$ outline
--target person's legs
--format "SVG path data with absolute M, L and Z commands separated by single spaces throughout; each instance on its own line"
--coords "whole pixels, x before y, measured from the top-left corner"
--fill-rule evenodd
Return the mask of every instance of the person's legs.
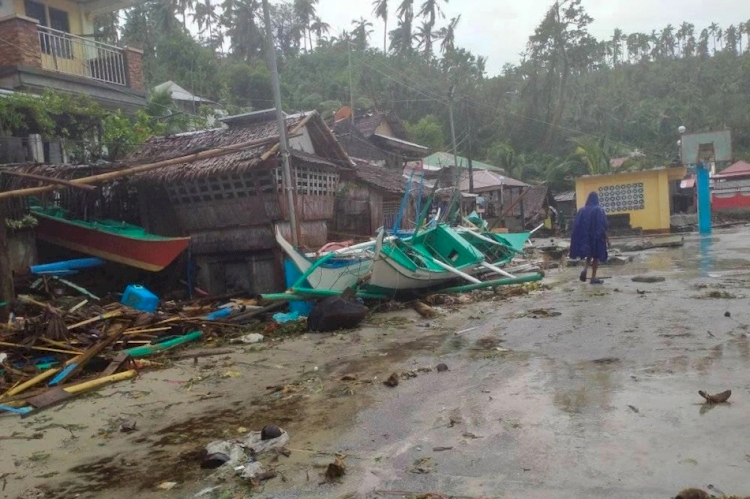
M 584 283 L 587 279 L 588 268 L 591 263 L 591 258 L 587 258 L 585 261 L 584 269 L 582 271 L 579 277 L 580 281 Z
M 596 277 L 597 272 L 599 263 L 599 259 L 593 259 L 592 264 L 592 277 L 590 281 L 591 284 L 602 284 L 602 281 Z

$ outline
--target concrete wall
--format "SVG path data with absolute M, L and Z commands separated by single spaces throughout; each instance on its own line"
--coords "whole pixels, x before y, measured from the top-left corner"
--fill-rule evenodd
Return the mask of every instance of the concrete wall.
M 21 230 L 19 231 L 9 231 L 8 236 L 8 246 L 11 269 L 14 272 L 19 272 L 37 263 L 37 249 L 35 232 L 32 230 Z
M 669 181 L 682 178 L 685 174 L 685 168 L 670 168 L 664 169 L 619 173 L 605 175 L 580 177 L 576 181 L 576 191 L 577 209 L 583 207 L 590 192 L 595 191 L 601 193 L 604 187 L 620 187 L 631 184 L 643 184 L 643 191 L 644 201 L 642 209 L 622 210 L 610 210 L 607 214 L 629 214 L 631 228 L 640 228 L 645 231 L 670 231 L 670 207 L 671 203 Z

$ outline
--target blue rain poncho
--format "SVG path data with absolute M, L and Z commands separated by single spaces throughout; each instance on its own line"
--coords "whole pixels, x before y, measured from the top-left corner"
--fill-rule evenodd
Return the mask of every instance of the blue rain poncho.
M 605 262 L 608 257 L 606 232 L 608 228 L 608 220 L 604 210 L 599 203 L 599 198 L 597 192 L 591 192 L 588 197 L 585 206 L 579 210 L 573 224 L 570 249 L 570 258 L 576 259 L 581 258 L 590 258 Z

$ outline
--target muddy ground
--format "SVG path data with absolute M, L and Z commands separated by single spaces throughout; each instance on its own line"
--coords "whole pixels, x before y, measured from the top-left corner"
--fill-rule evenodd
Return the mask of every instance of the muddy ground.
M 636 253 L 633 263 L 602 269 L 603 287 L 577 282 L 578 268 L 548 273 L 549 289 L 524 296 L 441 308 L 439 317 L 427 321 L 410 310 L 375 315 L 358 331 L 329 335 L 308 334 L 294 339 L 240 347 L 232 355 L 183 360 L 166 369 L 145 373 L 133 382 L 121 383 L 28 419 L 0 415 L 0 498 L 188 498 L 210 486 L 218 488 L 200 497 L 339 497 L 352 493 L 375 497 L 397 497 L 432 491 L 454 496 L 518 498 L 668 498 L 684 487 L 713 485 L 725 493 L 750 494 L 750 271 L 749 228 L 744 228 L 707 237 L 687 236 L 685 247 Z M 201 448 L 209 441 L 237 437 L 273 422 L 289 431 L 291 456 L 271 463 L 281 474 L 253 491 L 233 479 L 216 484 L 199 465 Z M 323 472 L 335 453 L 346 454 L 347 474 L 338 484 L 321 484 Z M 703 406 L 697 391 L 733 390 L 729 405 Z M 381 384 L 392 372 L 417 374 L 391 389 Z M 664 283 L 634 283 L 632 276 L 664 276 Z M 121 420 L 136 420 L 137 431 L 125 434 L 118 431 Z M 449 372 L 425 371 L 441 362 L 448 364 Z M 165 482 L 177 482 L 171 491 L 157 488 Z

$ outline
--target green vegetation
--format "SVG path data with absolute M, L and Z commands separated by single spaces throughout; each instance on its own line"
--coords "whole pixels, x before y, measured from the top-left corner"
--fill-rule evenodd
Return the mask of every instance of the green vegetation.
M 616 29 L 610 39 L 598 40 L 588 32 L 592 19 L 578 0 L 552 4 L 530 37 L 520 64 L 506 64 L 499 75 L 487 75 L 484 58 L 461 48 L 455 33 L 461 17 L 446 19 L 440 11 L 445 0 L 374 0 L 372 18 L 353 20 L 348 31 L 332 33 L 331 26 L 317 16 L 315 0 L 276 1 L 272 12 L 285 109 L 289 111 L 316 108 L 327 115 L 350 101 L 350 73 L 356 106 L 395 110 L 407 123 L 413 139 L 440 150 L 450 145 L 447 90 L 455 84 L 456 132 L 460 154 L 503 166 L 513 177 L 565 186 L 573 175 L 608 171 L 610 158 L 629 157 L 623 168 L 636 169 L 667 165 L 677 156 L 678 125 L 694 131 L 732 127 L 736 157 L 748 157 L 750 146 L 750 20 L 731 26 L 681 24 L 655 28 L 649 33 L 625 33 Z M 114 16 L 100 18 L 98 32 L 109 41 L 145 48 L 146 77 L 151 85 L 171 79 L 195 93 L 222 103 L 231 111 L 272 107 L 269 75 L 265 65 L 262 10 L 259 0 L 225 0 L 219 5 L 203 0 L 148 0 L 126 11 L 123 23 Z M 373 33 L 372 19 L 387 21 L 383 33 Z
M 146 109 L 139 111 L 133 116 L 128 116 L 119 111 L 109 111 L 88 96 L 47 91 L 40 96 L 22 93 L 16 93 L 0 98 L 0 136 L 39 134 L 46 140 L 53 139 L 60 140 L 71 162 L 95 161 L 100 159 L 113 160 L 120 158 L 153 135 L 177 132 L 205 125 L 205 119 L 200 116 L 188 116 L 179 112 L 168 94 L 153 94 Z

